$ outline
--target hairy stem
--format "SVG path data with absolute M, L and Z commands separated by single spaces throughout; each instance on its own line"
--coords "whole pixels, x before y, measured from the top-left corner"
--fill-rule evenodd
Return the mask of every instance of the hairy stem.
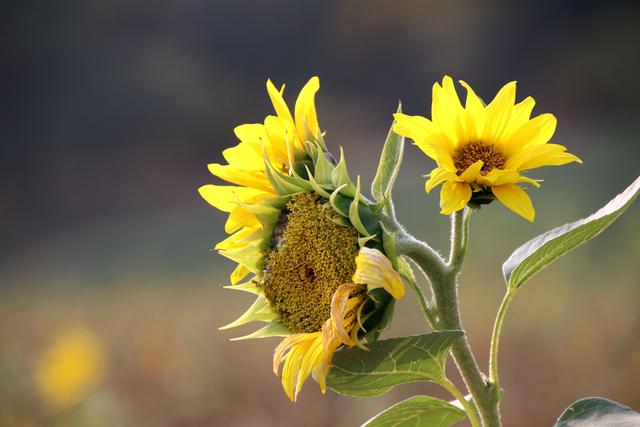
M 462 211 L 455 212 L 451 218 L 451 250 L 448 262 L 444 263 L 441 257 L 427 245 L 405 234 L 398 239 L 397 249 L 398 253 L 410 257 L 427 274 L 432 286 L 439 317 L 439 330 L 463 330 L 459 311 L 458 284 L 457 280 L 464 260 L 468 243 L 468 225 L 471 211 L 468 207 Z M 478 409 L 483 427 L 500 427 L 501 423 L 498 405 L 499 397 L 491 383 L 487 383 L 479 368 L 467 338 L 464 334 L 452 347 L 452 355 L 465 383 L 473 398 L 473 402 Z

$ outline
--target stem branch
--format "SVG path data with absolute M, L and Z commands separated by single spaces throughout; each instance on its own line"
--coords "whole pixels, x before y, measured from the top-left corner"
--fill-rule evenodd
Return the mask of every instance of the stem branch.
M 461 391 L 447 378 L 442 385 L 452 394 L 463 407 L 468 417 L 472 427 L 481 427 L 481 424 L 477 416 L 477 410 L 475 406 L 467 400 Z

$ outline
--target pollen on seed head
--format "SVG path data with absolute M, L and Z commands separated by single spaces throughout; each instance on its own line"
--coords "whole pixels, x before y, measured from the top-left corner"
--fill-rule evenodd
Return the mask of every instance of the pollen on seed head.
M 340 226 L 331 221 L 330 215 L 338 215 L 331 210 L 323 208 L 321 198 L 313 194 L 294 195 L 283 211 L 272 244 L 272 249 L 268 257 L 263 284 L 266 297 L 280 316 L 281 321 L 294 333 L 318 332 L 326 320 L 330 317 L 331 301 L 333 294 L 340 285 L 350 282 L 356 267 L 355 259 L 359 249 L 357 242 L 358 233 L 354 228 Z
M 457 168 L 458 175 L 462 174 L 467 168 L 479 160 L 483 160 L 484 164 L 480 172 L 483 176 L 495 168 L 503 168 L 505 164 L 506 160 L 503 154 L 492 146 L 479 142 L 471 142 L 460 147 L 454 152 L 453 157 L 454 166 Z

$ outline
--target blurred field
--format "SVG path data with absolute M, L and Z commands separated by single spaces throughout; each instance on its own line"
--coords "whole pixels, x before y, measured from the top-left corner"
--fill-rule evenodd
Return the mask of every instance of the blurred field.
M 383 397 L 361 400 L 321 394 L 310 380 L 295 405 L 288 402 L 270 368 L 275 340 L 229 343 L 228 339 L 252 330 L 217 331 L 251 303 L 249 296 L 221 289 L 234 265 L 209 250 L 222 236 L 224 217 L 198 198 L 196 187 L 213 181 L 205 165 L 220 159 L 220 149 L 235 144 L 232 128 L 239 123 L 259 121 L 272 111 L 263 86 L 267 77 L 286 83 L 288 100 L 313 73 L 322 78 L 317 110 L 331 150 L 344 146 L 351 172 L 369 183 L 398 98 L 408 114 L 426 114 L 432 83 L 446 73 L 468 81 L 487 99 L 507 80 L 519 80 L 518 99 L 531 94 L 538 102 L 534 113 L 553 112 L 560 120 L 555 139 L 584 160 L 584 165 L 539 171 L 534 177 L 546 179 L 541 189 L 530 191 L 538 214 L 532 225 L 498 205 L 490 205 L 473 218 L 471 241 L 461 291 L 464 324 L 482 365 L 486 366 L 490 328 L 504 289 L 500 264 L 518 245 L 547 229 L 592 213 L 639 175 L 638 81 L 635 76 L 640 60 L 634 41 L 639 38 L 640 7 L 634 2 L 520 2 L 393 2 L 259 2 L 143 1 L 88 2 L 68 0 L 49 7 L 22 2 L 6 7 L 2 40 L 2 144 L 0 148 L 0 358 L 0 427 L 50 426 L 356 426 L 384 408 L 417 392 L 450 398 L 434 384 L 416 384 L 399 387 Z M 640 410 L 640 265 L 640 207 L 636 204 L 606 233 L 535 277 L 517 296 L 507 317 L 501 356 L 505 425 L 520 427 L 550 426 L 567 405 L 580 397 L 599 394 Z M 437 214 L 438 194 L 424 195 L 422 177 L 433 165 L 410 144 L 396 193 L 400 219 L 413 233 L 446 251 L 448 219 Z M 38 387 L 36 370 L 58 341 L 80 327 L 95 337 L 99 357 L 83 346 L 69 346 L 75 360 L 93 359 L 68 387 L 66 404 L 51 402 Z M 389 337 L 423 332 L 423 319 L 411 294 L 399 303 Z

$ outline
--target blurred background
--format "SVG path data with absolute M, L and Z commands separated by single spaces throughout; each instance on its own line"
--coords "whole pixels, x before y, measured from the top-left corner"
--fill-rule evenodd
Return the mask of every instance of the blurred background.
M 222 238 L 225 215 L 208 206 L 195 192 L 200 185 L 217 182 L 205 165 L 221 160 L 221 149 L 235 145 L 234 125 L 261 121 L 273 111 L 264 88 L 267 77 L 287 85 L 285 96 L 292 104 L 300 87 L 312 75 L 320 75 L 322 85 L 317 101 L 320 122 L 332 151 L 344 145 L 351 172 L 369 182 L 399 98 L 408 114 L 429 114 L 432 84 L 446 73 L 468 82 L 488 101 L 506 81 L 518 80 L 519 100 L 530 94 L 538 101 L 534 113 L 553 112 L 560 121 L 554 140 L 584 159 L 584 164 L 538 170 L 532 176 L 546 180 L 542 188 L 530 192 L 538 212 L 535 224 L 528 223 L 496 203 L 473 217 L 471 244 L 461 290 L 464 323 L 481 364 L 486 367 L 490 328 L 504 289 L 500 266 L 515 247 L 547 229 L 591 213 L 632 182 L 639 173 L 639 2 L 539 1 L 345 1 L 63 0 L 55 2 L 6 2 L 1 5 L 0 48 L 1 126 L 0 167 L 0 426 L 356 426 L 384 408 L 420 391 L 448 398 L 435 384 L 404 385 L 381 397 L 361 400 L 321 394 L 310 380 L 296 405 L 289 403 L 270 369 L 275 339 L 229 343 L 228 339 L 252 330 L 217 331 L 244 311 L 251 297 L 222 289 L 234 265 L 210 250 Z M 538 275 L 517 295 L 507 319 L 501 355 L 505 426 L 551 426 L 566 406 L 582 396 L 601 395 L 640 409 L 640 230 L 640 206 L 635 205 L 603 235 Z M 401 220 L 417 235 L 446 251 L 448 219 L 438 214 L 438 194 L 425 195 L 423 176 L 434 164 L 410 145 L 396 191 Z M 399 304 L 389 337 L 424 331 L 418 303 L 410 295 Z

